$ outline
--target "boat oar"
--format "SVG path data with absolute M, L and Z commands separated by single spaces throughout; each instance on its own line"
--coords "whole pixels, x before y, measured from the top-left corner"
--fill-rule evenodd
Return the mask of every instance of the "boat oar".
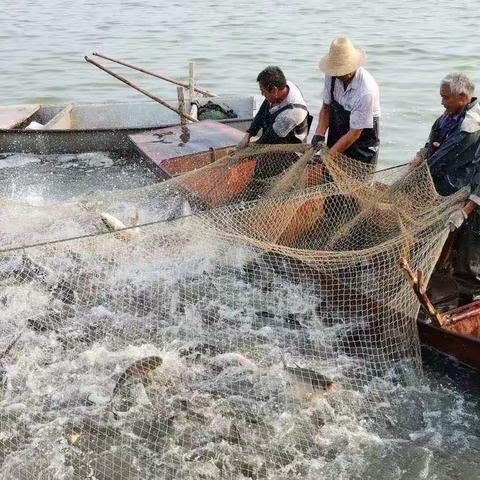
M 94 52 L 91 54 L 93 55 L 107 60 L 127 67 L 141 72 L 146 74 L 152 76 L 188 89 L 190 88 L 190 84 L 183 83 L 169 77 L 159 74 L 151 72 L 140 67 L 135 66 L 119 60 Z M 197 87 L 193 87 L 194 91 L 195 91 L 207 97 L 218 97 L 218 95 L 212 93 L 206 90 L 201 89 Z
M 126 84 L 130 86 L 145 95 L 181 116 L 193 122 L 199 121 L 187 113 L 182 112 L 156 96 L 151 94 L 142 88 L 136 85 L 125 78 L 115 73 L 107 68 L 85 56 L 85 60 L 90 63 Z

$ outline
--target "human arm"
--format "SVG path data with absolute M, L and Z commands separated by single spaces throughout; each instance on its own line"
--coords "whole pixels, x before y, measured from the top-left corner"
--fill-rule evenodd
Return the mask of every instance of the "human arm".
M 408 168 L 408 172 L 410 172 L 417 168 L 427 157 L 432 147 L 432 143 L 434 142 L 434 134 L 438 126 L 440 119 L 437 119 L 431 128 L 429 136 L 427 141 L 423 147 L 416 153 Z
M 341 137 L 337 141 L 330 149 L 330 153 L 334 155 L 338 153 L 343 153 L 351 147 L 360 137 L 364 129 L 370 128 L 370 129 L 374 127 L 374 111 L 376 102 L 376 98 L 373 93 L 366 93 L 355 102 L 350 113 L 350 121 L 349 130 Z
M 251 138 L 257 135 L 257 134 L 262 127 L 266 112 L 269 106 L 267 101 L 265 99 L 260 107 L 245 134 L 241 140 L 238 144 L 238 148 L 242 148 L 246 147 L 249 143 Z
M 322 107 L 319 113 L 319 122 L 316 130 L 315 131 L 315 135 L 319 135 L 325 137 L 326 132 L 329 126 L 329 112 L 330 108 L 328 104 L 323 103 Z
M 469 217 L 477 208 L 479 206 L 477 202 L 470 199 L 467 204 L 463 208 L 456 210 L 450 215 L 445 224 L 446 227 L 449 227 L 450 231 L 452 232 L 461 227 L 466 219 L 470 218 Z M 476 200 L 480 202 L 480 199 Z
M 357 141 L 361 134 L 363 129 L 356 129 L 350 128 L 348 132 L 344 135 L 328 150 L 331 155 L 335 155 L 338 153 L 342 153 L 346 151 L 352 145 Z
M 322 107 L 319 113 L 319 120 L 317 128 L 313 137 L 311 143 L 314 147 L 318 146 L 320 142 L 325 142 L 325 135 L 327 130 L 329 126 L 329 104 L 323 103 Z
M 420 149 L 415 155 L 413 159 L 410 163 L 408 167 L 408 172 L 410 172 L 414 170 L 424 161 L 426 157 L 427 149 L 425 146 L 424 148 Z
M 324 142 L 325 140 L 326 133 L 329 127 L 330 115 L 331 91 L 330 93 L 332 78 L 328 74 L 325 78 L 324 86 L 322 95 L 323 101 L 322 106 L 319 113 L 319 119 L 318 124 L 311 142 L 312 146 L 317 147 L 319 146 L 320 142 Z

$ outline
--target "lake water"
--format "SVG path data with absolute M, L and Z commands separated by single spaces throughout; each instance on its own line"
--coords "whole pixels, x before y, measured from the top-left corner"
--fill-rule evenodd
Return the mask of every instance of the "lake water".
M 200 0 L 196 2 L 143 2 L 139 0 L 82 0 L 72 3 L 59 0 L 2 0 L 2 14 L 0 18 L 0 40 L 2 47 L 2 66 L 0 78 L 0 104 L 76 101 L 92 102 L 137 100 L 142 95 L 83 61 L 83 56 L 98 52 L 180 79 L 187 79 L 189 61 L 196 61 L 198 84 L 218 93 L 257 94 L 256 74 L 269 64 L 281 65 L 288 78 L 300 86 L 313 112 L 318 114 L 324 77 L 318 68 L 318 59 L 327 52 L 331 41 L 335 36 L 348 35 L 368 54 L 367 67 L 378 81 L 381 91 L 382 116 L 381 125 L 382 144 L 380 161 L 384 166 L 408 161 L 425 140 L 433 121 L 442 111 L 438 92 L 440 79 L 451 71 L 464 71 L 478 83 L 480 79 L 478 43 L 474 36 L 478 25 L 474 13 L 479 4 L 474 0 L 459 0 L 454 3 L 444 0 L 405 1 L 341 0 L 334 2 L 292 0 L 285 5 L 275 4 L 266 0 L 227 2 Z M 121 72 L 162 98 L 171 99 L 176 97 L 175 87 L 160 80 L 119 68 Z
M 256 74 L 268 64 L 277 64 L 283 68 L 288 78 L 298 84 L 315 114 L 319 111 L 323 76 L 316 65 L 334 37 L 347 34 L 368 53 L 368 68 L 380 84 L 382 108 L 381 131 L 382 135 L 381 164 L 386 166 L 407 162 L 425 140 L 432 122 L 442 111 L 438 92 L 440 79 L 451 71 L 463 71 L 479 84 L 480 77 L 476 11 L 478 3 L 472 0 L 414 2 L 338 0 L 334 3 L 293 0 L 286 5 L 275 4 L 266 0 L 226 2 L 200 0 L 196 2 L 143 2 L 139 0 L 81 0 L 72 3 L 59 0 L 2 0 L 0 20 L 2 55 L 0 82 L 0 105 L 36 102 L 98 102 L 139 100 L 142 96 L 86 63 L 82 57 L 96 51 L 183 80 L 188 77 L 188 61 L 196 61 L 198 84 L 219 94 L 257 94 Z M 345 406 L 332 410 L 332 420 L 320 432 L 319 439 L 324 447 L 311 478 L 346 479 L 431 479 L 440 480 L 480 478 L 479 387 L 478 375 L 460 369 L 428 353 L 425 380 L 412 388 L 393 387 L 397 392 L 387 416 L 381 404 L 370 416 Z M 45 445 L 11 454 L 0 441 L 0 457 L 11 470 L 0 470 L 0 478 L 32 478 L 17 467 L 30 457 L 34 463 Z M 114 68 L 162 98 L 175 98 L 175 87 L 158 80 L 119 68 Z M 29 414 L 36 433 L 43 434 L 40 402 Z M 53 447 L 41 458 L 57 460 L 62 450 Z M 74 386 L 77 365 L 72 362 L 67 381 Z M 26 349 L 25 365 L 33 368 L 37 360 Z M 51 351 L 62 353 L 62 344 L 50 339 Z M 29 336 L 41 346 L 45 338 Z M 53 473 L 43 478 L 62 478 Z

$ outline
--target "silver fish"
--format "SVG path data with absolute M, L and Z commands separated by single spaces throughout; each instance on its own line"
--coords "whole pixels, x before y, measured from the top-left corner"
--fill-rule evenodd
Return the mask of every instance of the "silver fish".
M 113 399 L 120 389 L 129 381 L 136 378 L 141 380 L 143 382 L 148 382 L 148 375 L 159 366 L 163 363 L 162 357 L 156 356 L 151 356 L 139 360 L 130 365 L 122 374 L 116 383 L 111 398 Z
M 333 381 L 327 377 L 319 373 L 314 370 L 297 366 L 291 367 L 287 365 L 285 360 L 282 356 L 282 361 L 284 369 L 291 375 L 309 387 L 315 390 L 319 390 L 321 389 L 326 391 L 330 390 L 333 386 Z

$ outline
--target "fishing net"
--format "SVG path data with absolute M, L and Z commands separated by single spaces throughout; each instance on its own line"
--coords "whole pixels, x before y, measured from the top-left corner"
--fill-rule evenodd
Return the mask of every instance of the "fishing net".
M 332 160 L 324 150 L 318 156 L 302 145 L 253 147 L 240 151 L 211 152 L 187 159 L 195 170 L 142 189 L 92 195 L 66 203 L 36 207 L 5 199 L 1 200 L 0 311 L 2 328 L 0 378 L 0 473 L 8 479 L 115 479 L 314 478 L 321 459 L 329 459 L 322 432 L 340 411 L 347 390 L 366 403 L 380 399 L 384 383 L 402 376 L 402 372 L 421 369 L 415 321 L 419 306 L 398 265 L 401 257 L 428 279 L 445 239 L 444 219 L 466 198 L 464 193 L 442 198 L 436 194 L 426 166 L 409 173 L 403 168 L 374 173 L 368 166 L 339 156 Z M 105 234 L 101 213 L 112 214 L 131 228 Z M 127 217 L 138 217 L 140 225 L 132 225 Z

